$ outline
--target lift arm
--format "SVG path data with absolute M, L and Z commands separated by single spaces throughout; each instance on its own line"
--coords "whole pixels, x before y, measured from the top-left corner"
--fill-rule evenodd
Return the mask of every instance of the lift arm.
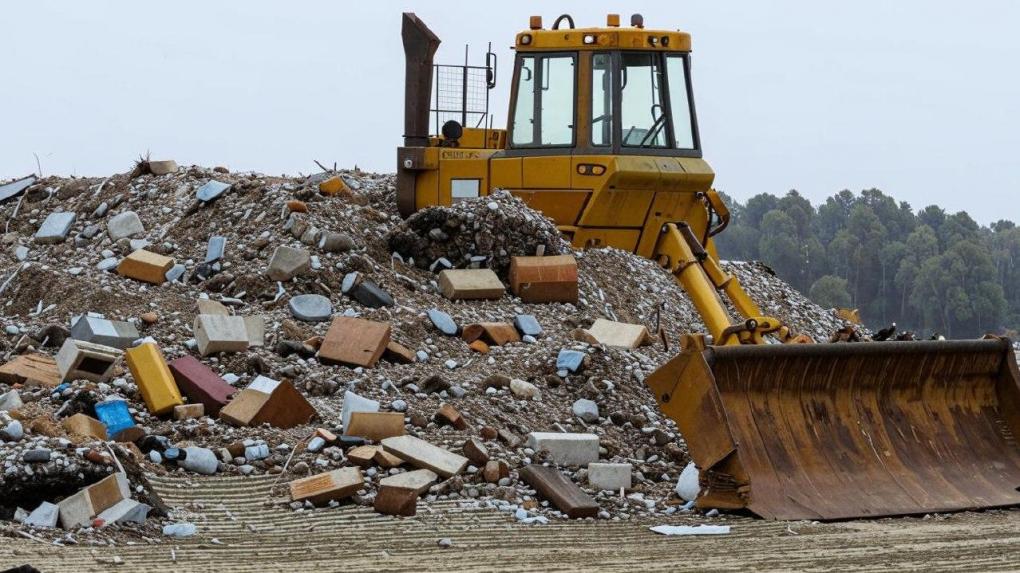
M 706 250 L 687 224 L 682 222 L 663 225 L 656 248 L 656 255 L 660 263 L 669 270 L 689 295 L 717 345 L 765 344 L 764 334 L 775 335 L 782 342 L 792 341 L 794 337 L 789 328 L 776 318 L 763 316 L 760 309 L 750 298 L 735 277 L 726 273 Z M 719 291 L 725 293 L 745 321 L 741 324 L 734 324 L 719 295 Z

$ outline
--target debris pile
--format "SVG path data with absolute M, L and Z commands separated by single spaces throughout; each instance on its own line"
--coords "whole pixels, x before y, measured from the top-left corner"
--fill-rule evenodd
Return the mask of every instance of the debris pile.
M 403 222 L 396 212 L 392 176 L 346 171 L 299 177 L 277 177 L 148 161 L 131 173 L 102 178 L 45 178 L 0 187 L 0 330 L 0 456 L 6 461 L 0 481 L 0 518 L 62 502 L 126 468 L 132 491 L 145 490 L 144 475 L 280 474 L 279 502 L 300 511 L 350 500 L 392 515 L 413 515 L 419 503 L 457 499 L 470 506 L 496 506 L 528 524 L 566 516 L 618 519 L 691 510 L 673 490 L 689 458 L 674 423 L 660 414 L 642 380 L 677 351 L 663 344 L 705 329 L 682 289 L 655 263 L 615 249 L 572 251 L 549 221 L 507 193 L 425 210 Z M 736 274 L 763 308 L 820 341 L 845 324 L 754 264 L 729 263 L 726 268 Z M 174 535 L 194 533 L 185 523 L 164 523 Z M 160 501 L 135 496 L 161 517 Z M 74 525 L 95 528 L 97 513 Z

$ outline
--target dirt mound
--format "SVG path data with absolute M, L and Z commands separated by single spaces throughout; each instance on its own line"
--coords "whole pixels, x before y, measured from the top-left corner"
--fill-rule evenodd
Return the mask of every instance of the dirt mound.
M 418 211 L 390 232 L 388 239 L 389 248 L 407 258 L 412 258 L 420 268 L 429 268 L 437 259 L 444 258 L 454 267 L 481 266 L 491 268 L 502 276 L 506 275 L 512 256 L 533 255 L 538 251 L 551 255 L 569 252 L 570 246 L 562 237 L 552 220 L 529 208 L 524 202 L 505 191 L 497 191 L 485 197 L 460 201 L 449 207 L 437 206 Z

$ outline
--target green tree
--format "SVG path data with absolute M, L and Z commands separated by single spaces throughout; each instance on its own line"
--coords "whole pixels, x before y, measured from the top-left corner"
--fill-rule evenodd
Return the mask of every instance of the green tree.
M 837 308 L 841 307 L 846 308 L 851 306 L 851 300 L 846 279 L 831 275 L 826 275 L 821 277 L 813 283 L 809 292 L 809 296 L 815 303 L 827 308 Z

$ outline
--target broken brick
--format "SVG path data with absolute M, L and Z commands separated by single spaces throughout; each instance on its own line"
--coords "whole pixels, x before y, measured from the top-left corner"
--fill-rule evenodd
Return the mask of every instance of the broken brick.
M 314 504 L 320 504 L 349 497 L 365 486 L 360 468 L 346 467 L 332 471 L 292 481 L 289 485 L 291 501 L 308 501 Z
M 519 342 L 521 339 L 515 327 L 511 323 L 491 322 L 485 322 L 481 323 L 474 323 L 464 326 L 462 332 L 462 339 L 469 343 L 478 340 L 483 340 L 490 345 L 503 345 L 512 342 Z
M 434 418 L 437 423 L 450 425 L 459 430 L 463 430 L 467 428 L 467 423 L 461 414 L 457 411 L 455 407 L 448 403 L 442 403 Z

